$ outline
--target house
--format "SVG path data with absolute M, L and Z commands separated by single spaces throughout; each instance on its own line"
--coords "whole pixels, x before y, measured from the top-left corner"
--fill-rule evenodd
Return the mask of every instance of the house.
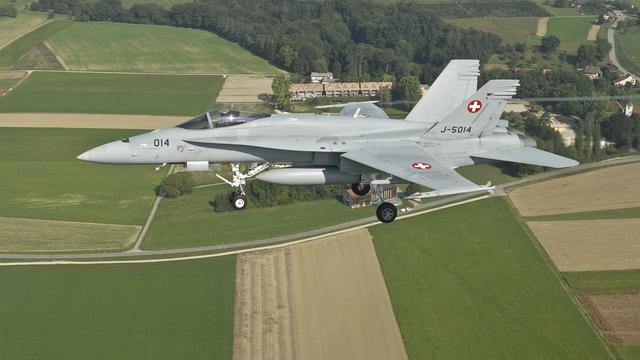
M 310 79 L 311 83 L 323 83 L 334 82 L 335 80 L 333 77 L 333 73 L 329 72 L 324 73 L 318 72 L 312 72 L 310 75 Z
M 618 86 L 627 86 L 625 85 L 630 84 L 634 87 L 636 83 L 636 79 L 632 74 L 628 73 L 623 75 L 622 75 L 613 81 L 613 85 Z
M 350 189 L 343 191 L 342 200 L 344 204 L 351 208 L 358 208 L 363 206 L 367 206 L 372 204 L 372 191 L 362 196 L 357 195 Z M 398 190 L 397 185 L 390 184 L 386 185 L 383 185 L 383 200 L 390 202 L 395 203 L 399 202 L 397 198 L 397 192 Z
M 591 80 L 599 79 L 602 75 L 602 72 L 599 66 L 586 66 L 583 70 L 583 74 L 588 78 Z
M 610 109 L 613 111 L 619 111 L 623 113 L 626 117 L 630 117 L 634 112 L 634 106 L 632 102 L 628 102 L 624 105 L 618 101 L 611 101 L 610 104 Z M 636 109 L 636 112 L 638 112 L 638 109 Z

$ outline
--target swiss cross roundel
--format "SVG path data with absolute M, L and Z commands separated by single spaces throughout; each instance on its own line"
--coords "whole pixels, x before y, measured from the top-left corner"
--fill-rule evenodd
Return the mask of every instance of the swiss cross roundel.
M 482 102 L 479 100 L 474 100 L 470 102 L 469 103 L 467 107 L 468 112 L 473 113 L 475 113 L 481 110 L 482 106 Z
M 426 170 L 431 168 L 432 167 L 430 164 L 422 162 L 413 162 L 411 165 L 412 168 L 419 170 Z

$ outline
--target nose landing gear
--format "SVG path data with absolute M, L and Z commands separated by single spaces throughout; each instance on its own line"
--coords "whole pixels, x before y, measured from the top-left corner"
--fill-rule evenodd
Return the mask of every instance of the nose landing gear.
M 231 182 L 217 173 L 216 176 L 235 189 L 230 195 L 229 199 L 234 209 L 239 210 L 244 209 L 247 204 L 247 198 L 242 186 L 246 184 L 246 179 L 250 178 L 271 167 L 271 163 L 266 163 L 252 167 L 253 168 L 244 175 L 240 170 L 239 163 L 231 163 L 231 168 L 233 176 Z

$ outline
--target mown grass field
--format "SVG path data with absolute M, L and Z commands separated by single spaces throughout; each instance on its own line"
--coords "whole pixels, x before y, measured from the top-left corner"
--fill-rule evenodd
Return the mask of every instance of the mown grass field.
M 85 23 L 76 23 L 50 37 L 47 41 L 56 55 L 61 58 L 67 67 L 72 70 L 145 72 L 210 73 L 278 73 L 278 69 L 270 65 L 267 61 L 252 54 L 237 44 L 227 41 L 212 33 L 199 30 L 160 26 L 89 22 Z
M 215 213 L 208 202 L 219 192 L 230 193 L 230 187 L 223 185 L 194 190 L 192 194 L 173 199 L 165 199 L 161 202 L 153 222 L 146 235 L 142 245 L 143 249 L 160 249 L 190 247 L 231 243 L 243 241 L 263 239 L 311 230 L 373 215 L 375 214 L 375 208 L 369 207 L 350 209 L 336 200 L 322 200 L 265 208 L 251 208 L 251 200 L 245 210 Z
M 466 18 L 454 19 L 450 21 L 452 24 L 462 28 L 470 28 L 486 32 L 494 33 L 502 38 L 504 42 L 512 44 L 519 42 L 526 43 L 531 35 L 535 35 L 539 17 L 485 17 L 483 18 Z
M 592 16 L 581 16 L 579 17 L 551 17 L 548 24 L 547 35 L 556 35 L 560 40 L 560 49 L 571 51 L 575 51 L 580 44 L 593 43 L 587 40 L 587 35 L 596 17 Z
M 0 18 L 0 48 L 9 42 L 27 33 L 40 25 L 46 21 L 46 15 L 42 13 L 20 12 L 16 18 Z
M 46 112 L 69 113 L 100 113 L 162 115 L 192 115 L 210 109 L 223 83 L 223 78 L 219 76 L 167 75 L 109 74 L 68 73 L 60 72 L 34 72 L 8 95 L 0 98 L 0 112 Z
M 204 260 L 154 264 L 66 266 L 0 267 L 0 287 L 4 290 L 0 299 L 0 358 L 17 360 L 24 359 L 232 359 L 235 277 L 235 256 Z
M 122 130 L 72 129 L 2 128 L 0 132 L 0 172 L 3 178 L 0 194 L 0 216 L 5 217 L 28 218 L 130 225 L 142 225 L 146 220 L 155 197 L 154 189 L 164 176 L 166 170 L 157 172 L 150 166 L 124 166 L 87 163 L 76 159 L 77 155 L 95 146 L 139 133 L 140 131 Z
M 614 271 L 578 272 L 571 272 L 563 273 L 563 276 L 568 285 L 578 293 L 603 294 L 630 293 L 636 293 L 640 292 L 640 269 L 638 270 Z
M 635 32 L 622 34 L 617 31 L 615 35 L 616 51 L 616 56 L 619 62 L 626 68 L 637 73 L 640 72 L 640 32 Z
M 71 21 L 61 20 L 57 20 L 48 23 L 36 29 L 21 37 L 15 41 L 0 49 L 0 69 L 5 69 L 9 68 L 18 61 L 20 57 L 36 46 L 39 43 L 43 42 L 52 35 L 73 24 Z
M 67 252 L 84 251 L 89 252 L 123 250 L 132 247 L 142 227 L 139 226 L 103 224 L 76 222 L 41 220 L 0 217 L 0 252 Z
M 514 215 L 504 199 L 493 198 L 370 229 L 387 284 L 398 323 L 410 358 L 421 359 L 598 359 L 609 358 L 606 348 L 577 308 Z

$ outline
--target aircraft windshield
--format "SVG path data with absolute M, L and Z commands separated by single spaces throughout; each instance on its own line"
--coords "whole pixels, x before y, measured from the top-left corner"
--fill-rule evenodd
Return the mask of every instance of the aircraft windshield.
M 230 109 L 226 110 L 211 110 L 197 116 L 177 126 L 179 127 L 192 130 L 207 129 L 237 125 L 263 118 L 270 117 L 271 115 L 267 113 L 243 113 L 234 109 Z

